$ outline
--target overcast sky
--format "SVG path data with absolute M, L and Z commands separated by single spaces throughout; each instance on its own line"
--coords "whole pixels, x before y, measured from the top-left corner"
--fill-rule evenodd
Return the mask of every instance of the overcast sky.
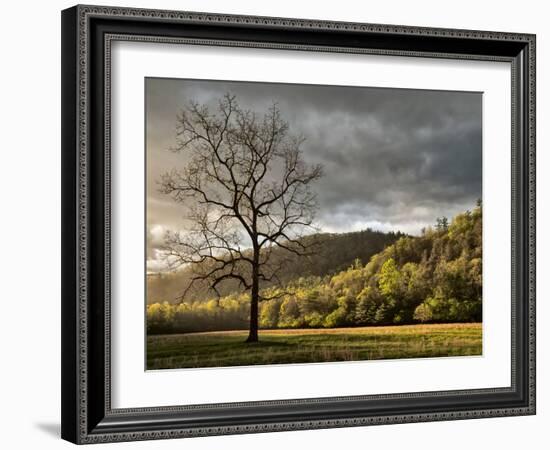
M 324 175 L 315 185 L 320 207 L 316 221 L 324 231 L 341 232 L 362 230 L 368 227 L 385 231 L 392 230 L 418 234 L 422 227 L 433 224 L 438 216 L 450 217 L 474 206 L 481 193 L 482 155 L 482 93 L 378 88 L 184 80 L 149 78 L 146 83 L 147 219 L 149 249 L 153 250 L 166 229 L 181 229 L 184 212 L 170 198 L 158 192 L 157 181 L 161 173 L 184 164 L 181 155 L 168 151 L 175 143 L 176 114 L 190 100 L 214 105 L 226 93 L 235 94 L 241 107 L 263 113 L 273 102 L 277 102 L 283 118 L 289 122 L 291 133 L 304 135 L 306 140 L 302 147 L 304 160 L 312 164 L 321 163 L 324 167 Z M 155 258 L 152 250 L 148 258 Z

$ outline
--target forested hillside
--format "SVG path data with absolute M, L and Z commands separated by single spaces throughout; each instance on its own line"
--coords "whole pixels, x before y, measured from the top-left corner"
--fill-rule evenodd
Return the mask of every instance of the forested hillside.
M 423 323 L 465 322 L 480 322 L 482 313 L 482 209 L 479 205 L 472 210 L 456 216 L 449 225 L 446 219 L 440 219 L 435 227 L 424 230 L 421 236 L 413 237 L 403 235 L 370 258 L 365 266 L 359 259 L 334 275 L 320 276 L 315 267 L 337 267 L 345 261 L 338 251 L 333 253 L 329 244 L 316 265 L 300 271 L 300 260 L 289 271 L 289 277 L 294 271 L 303 275 L 279 288 L 267 288 L 261 293 L 265 299 L 260 305 L 260 328 L 326 328 L 354 326 Z M 249 309 L 249 295 L 234 293 L 221 298 L 204 301 L 186 301 L 173 305 L 166 301 L 148 305 L 147 310 L 148 333 L 165 333 L 239 329 L 247 328 Z M 356 245 L 362 248 L 360 234 L 353 233 L 355 241 L 350 250 Z
M 276 266 L 282 265 L 277 275 L 284 286 L 297 278 L 314 276 L 321 277 L 334 274 L 346 269 L 357 259 L 366 263 L 374 255 L 404 235 L 400 233 L 385 233 L 368 229 L 363 231 L 338 234 L 322 233 L 309 236 L 303 238 L 304 244 L 311 248 L 311 256 L 299 256 L 285 251 L 279 248 L 273 248 L 269 264 Z M 189 284 L 192 274 L 191 270 L 183 270 L 175 272 L 149 275 L 147 282 L 147 304 L 160 302 L 179 303 L 183 300 L 189 302 L 207 300 L 213 296 L 213 292 L 208 289 L 208 283 L 195 283 L 191 292 L 183 299 L 179 298 Z M 225 296 L 239 291 L 239 284 L 233 280 L 227 280 L 219 286 L 220 294 Z M 268 287 L 274 283 L 264 283 L 264 287 Z M 280 263 L 284 257 L 284 264 Z

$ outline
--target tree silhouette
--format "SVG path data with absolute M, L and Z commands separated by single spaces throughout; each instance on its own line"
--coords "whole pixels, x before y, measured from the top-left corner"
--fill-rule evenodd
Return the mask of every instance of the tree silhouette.
M 240 108 L 234 96 L 226 94 L 214 109 L 191 101 L 177 116 L 177 141 L 173 151 L 185 155 L 186 163 L 182 170 L 175 169 L 161 176 L 160 190 L 185 207 L 188 227 L 183 231 L 166 233 L 164 252 L 172 266 L 193 265 L 193 276 L 182 297 L 186 296 L 195 281 L 208 282 L 211 289 L 219 295 L 217 288 L 227 280 L 236 280 L 243 289 L 250 291 L 250 322 L 247 342 L 256 342 L 258 338 L 258 303 L 266 298 L 261 296 L 261 282 L 277 282 L 277 273 L 284 263 L 284 259 L 279 259 L 276 264 L 268 264 L 274 247 L 282 248 L 290 254 L 307 255 L 311 250 L 302 237 L 313 225 L 317 204 L 315 194 L 309 186 L 323 175 L 321 165 L 308 165 L 303 161 L 301 148 L 304 138 L 290 135 L 288 123 L 282 119 L 277 104 L 273 104 L 263 115 Z
M 436 220 L 436 229 L 439 231 L 447 231 L 448 229 L 449 223 L 447 217 L 443 216 L 444 217 L 438 217 Z

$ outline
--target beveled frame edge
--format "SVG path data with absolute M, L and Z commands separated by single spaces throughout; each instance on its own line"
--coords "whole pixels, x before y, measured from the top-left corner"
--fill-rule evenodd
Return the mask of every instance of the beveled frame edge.
M 63 12 L 62 67 L 62 126 L 63 150 L 62 167 L 63 279 L 62 334 L 62 436 L 72 442 L 86 443 L 274 431 L 473 418 L 535 414 L 535 74 L 535 35 L 522 34 L 385 25 L 197 13 L 89 6 L 76 6 Z M 527 327 L 522 335 L 527 338 L 525 360 L 519 363 L 523 366 L 528 398 L 516 407 L 488 408 L 435 412 L 298 420 L 238 425 L 170 427 L 152 430 L 140 429 L 138 416 L 144 413 L 168 424 L 170 418 L 165 413 L 181 411 L 182 407 L 148 408 L 129 410 L 110 410 L 109 390 L 106 384 L 103 411 L 93 411 L 107 419 L 101 428 L 89 422 L 94 406 L 89 400 L 91 376 L 97 377 L 99 372 L 90 366 L 92 348 L 89 341 L 93 311 L 90 304 L 89 270 L 91 263 L 89 242 L 92 231 L 91 220 L 94 213 L 89 204 L 90 178 L 90 122 L 98 117 L 89 117 L 89 90 L 90 36 L 88 28 L 89 20 L 93 18 L 129 18 L 147 21 L 216 26 L 220 24 L 283 30 L 300 29 L 328 30 L 332 32 L 376 33 L 385 36 L 421 36 L 507 42 L 516 42 L 524 48 L 513 60 L 513 74 L 518 74 L 512 87 L 518 91 L 519 103 L 514 110 L 513 132 L 519 155 L 517 204 L 512 207 L 520 238 L 518 258 L 525 261 L 524 273 L 518 274 L 528 293 L 524 320 Z M 126 431 L 117 431 L 115 424 L 130 418 L 136 422 Z M 304 402 L 298 399 L 262 403 L 290 405 Z M 421 398 L 429 393 L 403 394 L 401 398 Z M 430 56 L 453 57 L 457 55 L 431 52 Z M 109 176 L 107 157 L 104 181 L 108 186 Z M 109 364 L 106 360 L 105 375 L 109 380 Z M 105 130 L 105 143 L 109 140 L 109 126 Z M 109 247 L 109 234 L 105 233 L 105 245 Z M 110 197 L 106 194 L 105 204 L 108 211 Z M 105 286 L 107 298 L 109 283 L 107 278 Z M 109 353 L 107 336 L 104 350 Z M 105 322 L 108 327 L 109 317 L 106 311 Z M 518 294 L 522 294 L 522 286 L 517 286 Z M 310 399 L 307 403 L 328 399 Z M 393 396 L 373 396 L 387 399 Z

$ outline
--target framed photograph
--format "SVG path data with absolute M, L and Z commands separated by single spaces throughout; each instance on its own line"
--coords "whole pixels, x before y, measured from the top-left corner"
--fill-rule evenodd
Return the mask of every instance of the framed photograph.
M 91 6 L 77 6 L 62 11 L 62 437 L 76 444 L 535 414 L 535 35 Z

